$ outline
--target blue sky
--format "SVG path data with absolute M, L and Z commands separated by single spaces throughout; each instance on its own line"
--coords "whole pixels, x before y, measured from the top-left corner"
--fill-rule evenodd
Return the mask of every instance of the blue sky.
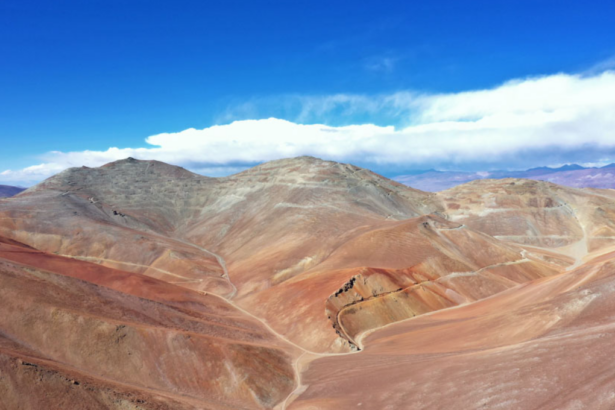
M 545 136 L 545 144 L 502 154 L 508 145 L 495 145 L 479 157 L 452 152 L 443 156 L 428 153 L 420 158 L 386 160 L 387 153 L 370 148 L 379 143 L 365 142 L 348 156 L 316 135 L 298 133 L 313 144 L 298 143 L 283 136 L 261 145 L 262 134 L 295 133 L 294 127 L 280 129 L 275 121 L 253 124 L 262 128 L 259 140 L 222 134 L 212 139 L 211 134 L 167 136 L 162 154 L 145 141 L 149 137 L 193 128 L 200 130 L 241 120 L 276 118 L 298 124 L 322 124 L 333 127 L 368 124 L 399 129 L 428 122 L 478 121 L 485 110 L 458 115 L 427 115 L 444 103 L 436 97 L 473 96 L 463 92 L 500 89 L 510 82 L 563 77 L 564 81 L 550 86 L 570 90 L 559 99 L 576 98 L 590 86 L 598 99 L 611 88 L 615 56 L 615 2 L 609 1 L 356 1 L 96 1 L 4 1 L 0 3 L 0 174 L 0 183 L 30 184 L 69 165 L 95 165 L 129 151 L 145 157 L 151 156 L 210 173 L 229 173 L 244 166 L 280 156 L 306 153 L 364 164 L 388 173 L 432 167 L 470 169 L 501 167 L 515 168 L 549 163 L 607 161 L 615 150 L 608 142 L 608 119 L 589 142 L 569 141 L 562 147 Z M 389 137 L 390 131 L 378 129 L 371 137 L 398 152 L 397 145 L 415 137 L 408 135 Z M 600 107 L 577 107 L 579 119 L 603 118 L 613 102 L 606 99 Z M 191 143 L 202 148 L 192 157 L 177 153 L 172 141 L 178 137 L 189 150 Z M 446 138 L 468 139 L 481 144 L 486 136 L 457 135 L 455 129 Z M 548 113 L 569 109 L 546 102 L 535 112 Z M 360 138 L 343 129 L 345 146 Z M 225 155 L 239 149 L 261 152 L 253 155 Z M 525 97 L 533 101 L 533 93 L 553 88 L 527 89 Z M 40 172 L 19 173 L 30 166 L 43 166 Z M 564 120 L 567 133 L 581 123 L 572 124 Z M 251 128 L 242 126 L 232 132 L 251 132 Z M 113 155 L 107 151 L 112 146 L 121 149 Z M 212 158 L 196 154 L 216 151 Z M 416 140 L 412 150 L 423 151 Z M 237 139 L 235 146 L 223 141 Z M 596 85 L 587 81 L 599 78 Z

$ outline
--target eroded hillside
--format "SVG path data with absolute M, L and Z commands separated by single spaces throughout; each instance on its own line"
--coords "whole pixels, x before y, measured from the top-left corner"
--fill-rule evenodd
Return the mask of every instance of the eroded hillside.
M 217 297 L 204 295 L 152 278 L 41 252 L 11 240 L 0 238 L 0 360 L 2 404 L 7 408 L 73 408 L 77 402 L 85 408 L 126 408 L 211 409 L 272 407 L 292 390 L 295 377 L 291 362 L 299 350 L 275 336 L 260 322 Z
M 570 322 L 593 302 L 572 289 L 591 283 L 585 273 L 608 266 L 615 243 L 615 197 L 610 191 L 564 188 L 549 183 L 523 180 L 480 180 L 436 194 L 418 191 L 352 165 L 304 157 L 270 162 L 229 177 L 207 178 L 161 162 L 128 159 L 97 168 L 71 168 L 13 198 L 0 201 L 1 274 L 7 319 L 0 323 L 5 345 L 4 367 L 12 379 L 6 394 L 16 398 L 36 366 L 53 374 L 40 388 L 60 400 L 61 380 L 91 377 L 96 406 L 106 409 L 110 402 L 145 395 L 154 408 L 267 408 L 293 406 L 304 408 L 352 407 L 344 380 L 363 386 L 360 376 L 351 374 L 334 382 L 328 379 L 339 371 L 390 363 L 379 349 L 393 329 L 402 329 L 390 346 L 398 351 L 389 359 L 412 366 L 412 373 L 399 367 L 400 390 L 408 387 L 421 372 L 413 360 L 439 360 L 440 344 L 450 339 L 450 352 L 466 343 L 480 350 L 521 343 Z M 502 310 L 529 312 L 539 302 L 547 315 L 536 323 L 525 312 L 501 318 Z M 365 408 L 383 408 L 383 402 L 373 399 Z M 327 383 L 338 386 L 341 396 L 329 393 Z M 559 300 L 570 300 L 570 312 L 561 307 Z M 19 368 L 19 360 L 37 365 Z M 397 390 L 377 387 L 388 394 Z

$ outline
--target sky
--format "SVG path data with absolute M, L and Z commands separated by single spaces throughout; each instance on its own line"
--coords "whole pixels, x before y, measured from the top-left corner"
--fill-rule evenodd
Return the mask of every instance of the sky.
M 398 1 L 190 1 L 122 0 L 55 1 L 3 0 L 0 4 L 0 184 L 30 186 L 70 166 L 95 166 L 126 157 L 163 160 L 209 176 L 227 175 L 268 160 L 305 154 L 355 164 L 392 176 L 421 169 L 466 170 L 520 169 L 569 163 L 604 164 L 615 161 L 615 2 L 611 1 Z

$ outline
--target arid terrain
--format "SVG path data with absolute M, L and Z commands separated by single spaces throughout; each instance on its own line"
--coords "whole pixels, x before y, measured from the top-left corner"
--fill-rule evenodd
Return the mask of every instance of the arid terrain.
M 16 187 L 14 186 L 0 185 L 0 198 L 10 197 L 15 195 L 25 190 L 24 188 Z
M 436 193 L 420 191 L 352 165 L 300 157 L 269 162 L 228 177 L 208 178 L 162 162 L 125 159 L 97 168 L 71 168 L 13 197 L 0 201 L 0 409 L 456 409 L 615 409 L 615 369 L 610 364 L 615 348 L 615 190 L 565 187 L 548 182 L 523 179 L 481 179 Z

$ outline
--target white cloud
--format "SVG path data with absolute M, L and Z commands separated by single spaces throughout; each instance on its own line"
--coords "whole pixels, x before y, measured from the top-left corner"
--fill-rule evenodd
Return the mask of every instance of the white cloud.
M 532 157 L 539 161 L 545 154 L 559 162 L 585 162 L 593 160 L 580 154 L 599 155 L 602 160 L 615 150 L 615 71 L 608 71 L 590 76 L 562 74 L 507 82 L 497 88 L 450 94 L 422 95 L 406 92 L 371 97 L 362 95 L 339 95 L 315 97 L 299 97 L 301 108 L 294 122 L 274 118 L 237 121 L 200 130 L 190 129 L 176 133 L 164 133 L 149 137 L 145 148 L 110 148 L 105 151 L 51 152 L 43 156 L 44 163 L 20 170 L 8 170 L 0 173 L 0 181 L 25 183 L 38 181 L 71 166 L 96 166 L 130 156 L 143 159 L 155 159 L 184 166 L 196 170 L 214 170 L 215 175 L 240 169 L 247 164 L 300 155 L 309 155 L 341 161 L 384 166 L 398 165 L 429 166 L 448 163 L 462 164 L 498 164 L 515 159 L 524 164 Z M 385 112 L 399 119 L 398 123 L 412 122 L 405 127 L 381 126 L 369 124 L 338 126 L 297 123 L 308 119 L 323 118 L 332 113 L 340 114 Z
M 9 182 L 16 181 L 39 181 L 55 173 L 60 172 L 67 168 L 66 164 L 58 163 L 42 163 L 44 164 L 35 165 L 24 168 L 20 170 L 12 171 L 14 170 L 6 170 L 0 173 L 0 181 L 5 181 Z

